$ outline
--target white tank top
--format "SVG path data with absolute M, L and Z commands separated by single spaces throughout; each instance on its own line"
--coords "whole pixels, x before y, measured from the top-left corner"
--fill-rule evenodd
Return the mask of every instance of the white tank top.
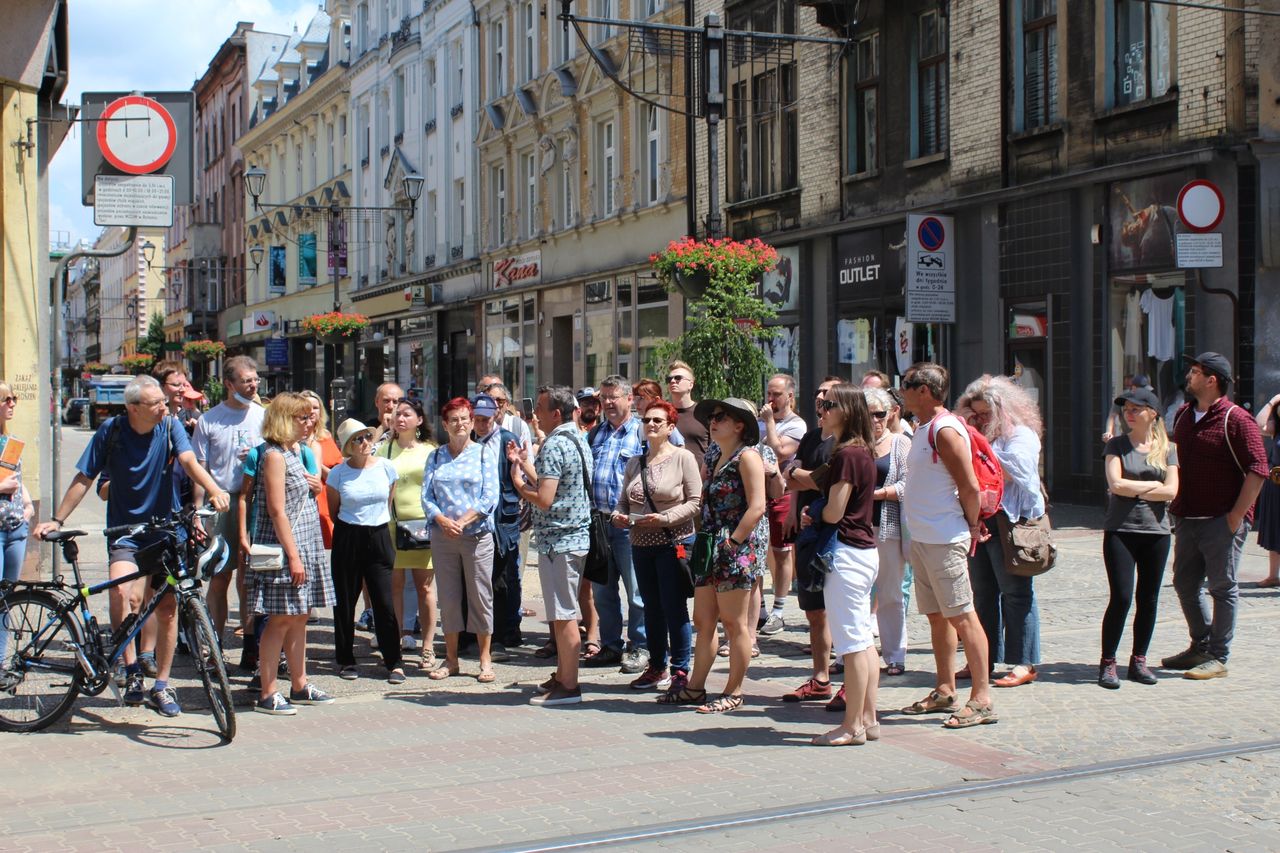
M 965 443 L 965 457 L 969 455 L 969 436 L 966 428 L 956 416 L 946 413 L 935 418 L 933 422 L 920 425 L 915 431 L 908 457 L 904 499 L 902 509 L 910 539 L 928 544 L 947 544 L 963 540 L 969 536 L 969 529 L 959 499 L 956 485 L 940 456 L 936 457 L 929 438 L 932 430 L 935 436 L 946 426 L 958 431 Z M 936 422 L 936 429 L 930 429 Z

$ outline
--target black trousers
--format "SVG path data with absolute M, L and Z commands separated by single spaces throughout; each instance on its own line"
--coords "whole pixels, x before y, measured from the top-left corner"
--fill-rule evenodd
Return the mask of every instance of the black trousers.
M 387 525 L 369 526 L 354 525 L 335 518 L 331 567 L 336 596 L 334 611 L 335 633 L 335 657 L 339 666 L 350 666 L 356 663 L 353 650 L 355 610 L 359 601 L 362 584 L 367 587 L 374 616 L 375 632 L 385 665 L 390 670 L 400 667 L 402 662 L 400 630 L 393 607 L 392 574 L 394 563 L 394 550 Z
M 1171 535 L 1105 531 L 1103 541 L 1104 563 L 1110 587 L 1110 598 L 1102 621 L 1102 658 L 1112 658 L 1116 656 L 1130 607 L 1136 600 L 1136 611 L 1133 626 L 1133 655 L 1146 656 L 1156 623 L 1159 593 L 1171 543 Z

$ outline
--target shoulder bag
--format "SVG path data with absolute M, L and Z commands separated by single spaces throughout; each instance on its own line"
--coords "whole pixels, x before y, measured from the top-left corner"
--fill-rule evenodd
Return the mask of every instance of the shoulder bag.
M 1056 563 L 1057 548 L 1053 541 L 1051 525 L 1048 513 L 1049 502 L 1047 493 L 1042 482 L 1041 492 L 1045 502 L 1045 512 L 1038 519 L 1023 519 L 1013 523 L 1004 511 L 996 513 L 997 528 L 1000 536 L 1005 568 L 1010 574 L 1021 577 L 1033 577 L 1049 571 Z
M 664 527 L 663 530 L 669 544 L 673 549 L 682 590 L 686 599 L 692 597 L 694 593 L 694 578 L 690 562 L 690 556 L 688 550 L 684 544 L 675 542 L 673 535 L 669 527 Z M 640 470 L 642 487 L 646 503 L 655 515 L 658 511 L 652 500 L 647 475 L 648 462 L 647 455 L 642 455 L 640 461 Z
M 589 525 L 590 545 L 584 565 L 583 576 L 595 584 L 608 584 L 612 562 L 612 555 L 609 543 L 606 516 L 597 512 L 591 507 L 592 489 L 590 476 L 583 451 L 578 441 L 566 436 L 567 440 L 571 441 L 581 460 L 585 494 L 589 509 Z
M 396 512 L 394 494 L 396 484 L 392 483 L 393 497 L 391 503 L 392 516 L 395 526 L 395 551 L 429 550 L 431 546 L 431 539 L 430 522 L 426 519 L 399 520 Z M 386 458 L 390 461 L 392 439 L 388 444 Z M 434 463 L 435 457 L 434 450 L 431 457 Z
M 279 545 L 251 543 L 249 550 L 248 570 L 258 572 L 278 572 L 286 568 L 283 547 Z M 259 452 L 258 467 L 258 474 L 255 478 L 254 501 L 262 512 L 266 511 L 264 468 L 267 452 L 263 450 Z M 266 447 L 265 443 L 260 447 Z

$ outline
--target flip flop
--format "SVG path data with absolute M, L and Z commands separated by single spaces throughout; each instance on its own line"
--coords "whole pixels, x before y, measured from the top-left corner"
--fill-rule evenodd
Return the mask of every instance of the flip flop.
M 450 677 L 458 676 L 460 674 L 459 670 L 451 670 L 447 667 L 440 667 L 428 673 L 429 680 L 444 680 Z
M 476 681 L 480 683 L 493 683 L 496 679 L 496 675 L 491 669 L 487 670 L 482 669 L 476 677 Z
M 975 700 L 970 699 L 963 708 L 955 712 L 944 722 L 943 727 L 947 729 L 960 729 L 980 725 L 998 723 L 998 717 L 995 713 L 992 705 L 988 704 L 984 706 Z

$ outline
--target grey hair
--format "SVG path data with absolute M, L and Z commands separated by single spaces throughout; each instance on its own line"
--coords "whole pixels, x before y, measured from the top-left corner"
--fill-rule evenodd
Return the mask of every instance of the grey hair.
M 617 374 L 613 374 L 606 377 L 601 384 L 601 389 L 606 388 L 616 388 L 623 396 L 633 394 L 633 386 L 627 378 Z
M 796 391 L 795 378 L 789 374 L 783 373 L 776 373 L 771 377 L 769 381 L 776 379 L 782 379 L 784 382 L 784 387 L 786 392 L 794 395 Z
M 257 363 L 252 357 L 241 355 L 226 359 L 223 364 L 223 375 L 230 379 L 237 379 L 244 374 L 250 372 L 258 372 L 259 368 Z
M 572 420 L 574 410 L 579 406 L 572 389 L 563 385 L 545 385 L 538 388 L 539 395 L 547 393 L 549 406 L 554 411 L 559 411 L 564 422 Z
M 506 393 L 509 399 L 510 395 L 510 391 L 503 382 L 497 381 L 483 386 L 478 390 L 482 393 L 490 393 L 495 390 L 499 390 Z
M 143 390 L 149 388 L 154 388 L 158 390 L 162 390 L 159 382 L 153 377 L 149 375 L 137 375 L 126 387 L 124 393 L 124 399 L 127 404 L 140 404 Z
M 862 388 L 863 395 L 865 397 L 869 407 L 875 406 L 880 408 L 887 412 L 892 408 L 897 405 L 890 394 L 885 389 L 876 387 L 877 388 Z

